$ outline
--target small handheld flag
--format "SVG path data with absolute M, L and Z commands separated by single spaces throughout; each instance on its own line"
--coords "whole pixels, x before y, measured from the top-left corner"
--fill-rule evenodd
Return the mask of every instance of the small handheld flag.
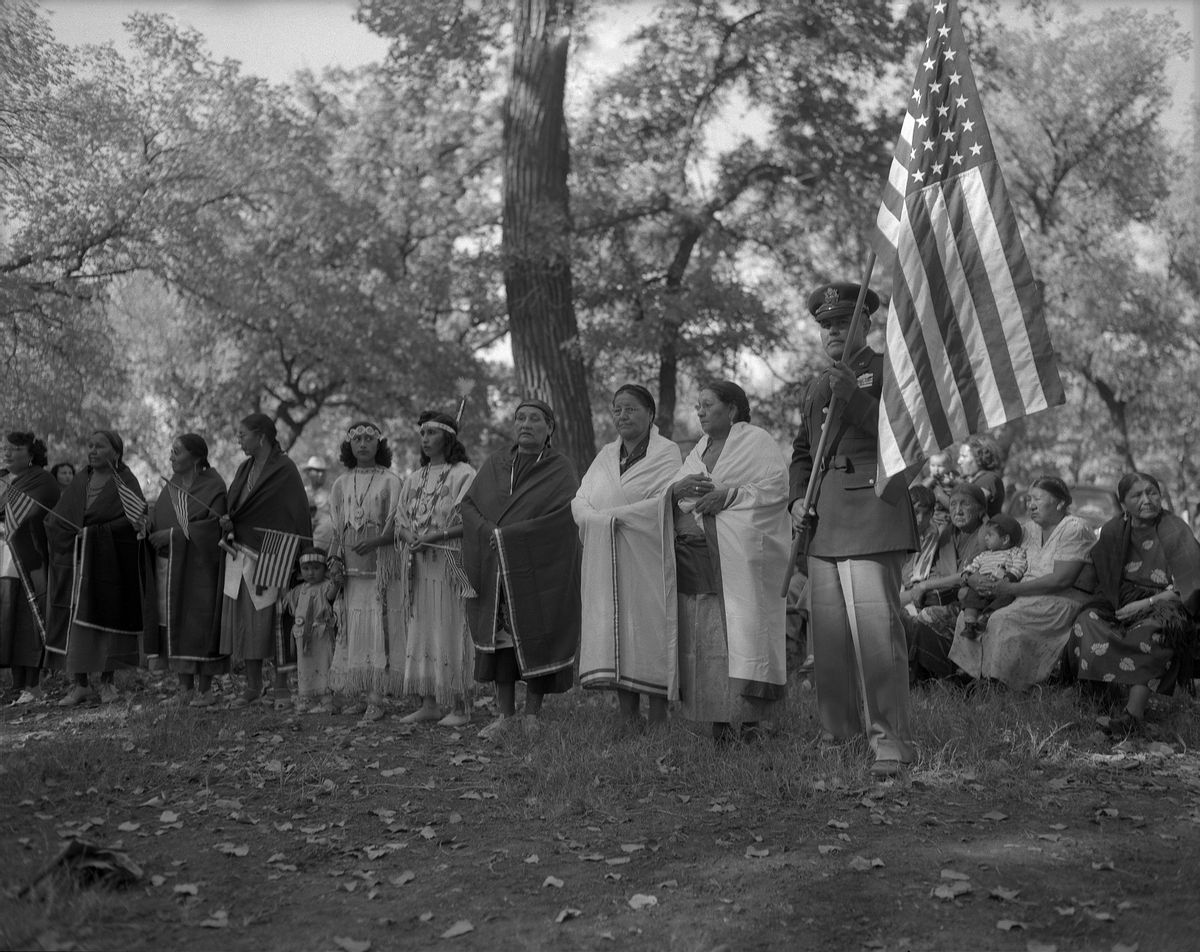
M 145 516 L 148 511 L 147 503 L 137 491 L 122 481 L 117 476 L 117 489 L 121 504 L 125 514 L 130 523 L 140 530 Z
M 19 489 L 8 485 L 0 499 L 0 508 L 4 512 L 6 528 L 10 534 L 15 532 L 32 511 L 36 503 L 34 499 Z
M 183 490 L 169 483 L 168 488 L 169 497 L 176 519 L 185 538 L 190 539 L 189 524 L 188 526 L 189 514 L 188 498 Z
M 266 528 L 263 532 L 262 544 L 254 577 L 254 584 L 260 591 L 271 588 L 282 588 L 287 584 L 296 560 L 302 537 L 298 535 Z

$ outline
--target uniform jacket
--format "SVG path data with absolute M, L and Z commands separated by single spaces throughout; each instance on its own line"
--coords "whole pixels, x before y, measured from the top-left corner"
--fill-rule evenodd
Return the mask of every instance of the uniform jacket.
M 808 549 L 809 555 L 826 558 L 841 558 L 918 549 L 918 538 L 904 473 L 889 479 L 881 495 L 876 493 L 877 455 L 878 451 L 877 422 L 883 367 L 882 355 L 865 348 L 850 364 L 858 376 L 859 387 L 851 399 L 841 406 L 825 455 L 830 462 L 818 485 L 816 500 L 817 524 Z M 801 427 L 793 443 L 790 477 L 789 506 L 803 499 L 814 464 L 812 455 L 818 444 L 826 410 L 831 398 L 830 371 L 825 370 L 805 388 L 801 403 Z

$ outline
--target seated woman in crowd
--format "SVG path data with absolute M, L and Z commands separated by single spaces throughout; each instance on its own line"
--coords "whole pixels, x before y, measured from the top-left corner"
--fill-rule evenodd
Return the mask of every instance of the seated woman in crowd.
M 675 479 L 681 463 L 679 446 L 659 434 L 653 423 L 656 409 L 652 395 L 642 386 L 627 383 L 614 393 L 612 411 L 619 438 L 601 449 L 585 476 L 572 506 L 583 548 L 582 569 L 583 621 L 580 656 L 580 681 L 587 688 L 615 688 L 625 727 L 640 728 L 640 694 L 648 694 L 650 724 L 666 722 L 668 698 L 678 696 L 676 645 L 674 562 L 665 542 L 659 511 L 663 493 Z
M 666 528 L 674 539 L 677 571 L 679 680 L 683 717 L 711 724 L 714 739 L 723 743 L 757 736 L 759 722 L 771 716 L 786 692 L 785 600 L 780 593 L 790 548 L 790 521 L 787 515 L 788 470 L 777 443 L 766 431 L 751 424 L 749 402 L 742 388 L 728 380 L 708 384 L 700 391 L 697 410 L 704 436 L 683 464 L 670 491 L 670 506 L 665 508 Z
M 147 575 L 156 582 L 147 586 L 143 602 L 144 652 L 149 658 L 177 674 L 180 684 L 176 702 L 202 708 L 213 705 L 212 678 L 228 671 L 228 658 L 220 652 L 223 560 L 220 519 L 227 511 L 226 484 L 209 463 L 207 442 L 196 433 L 184 433 L 173 441 L 170 455 L 171 477 L 148 516 L 148 552 L 153 571 Z
M 995 440 L 985 434 L 972 434 L 961 447 L 958 458 L 958 466 L 963 479 L 981 489 L 987 501 L 987 516 L 993 516 L 1000 513 L 1006 500 L 1006 490 L 1001 474 L 1003 463 L 1003 455 L 999 445 Z
M 63 671 L 74 677 L 74 686 L 58 704 L 67 708 L 90 698 L 89 672 L 101 672 L 100 701 L 108 704 L 118 699 L 114 675 L 116 666 L 136 666 L 139 661 L 138 639 L 142 633 L 140 542 L 121 494 L 136 502 L 143 498 L 139 482 L 123 461 L 124 442 L 114 430 L 95 431 L 87 441 L 88 463 L 63 494 L 45 524 L 50 553 L 47 589 L 47 667 Z
M 1029 491 L 1028 520 L 1022 523 L 1023 545 L 1028 557 L 1028 571 L 1022 580 L 1016 582 L 971 576 L 966 583 L 982 596 L 1012 596 L 1014 602 L 993 612 L 978 641 L 956 634 L 949 658 L 971 676 L 993 679 L 1020 691 L 1047 679 L 1058 663 L 1080 604 L 1079 593 L 1073 588 L 1095 539 L 1085 522 L 1067 512 L 1072 501 L 1069 489 L 1059 477 L 1044 476 L 1034 480 Z
M 45 620 L 47 542 L 44 524 L 47 513 L 58 502 L 60 485 L 44 468 L 47 462 L 46 446 L 33 432 L 9 432 L 0 447 L 7 475 L 0 483 L 0 496 L 12 489 L 9 505 L 0 506 L 0 632 L 0 668 L 11 668 L 13 690 L 18 693 L 16 704 L 29 704 L 40 698 L 40 669 L 42 664 Z
M 902 591 L 901 600 L 909 609 L 905 624 L 908 641 L 911 679 L 915 681 L 955 676 L 957 668 L 948 657 L 960 609 L 958 601 L 962 570 L 982 551 L 981 531 L 984 524 L 987 502 L 982 490 L 970 482 L 961 482 L 952 489 L 949 498 L 950 521 L 939 534 L 933 564 L 927 575 Z
M 481 737 L 494 738 L 517 722 L 534 727 L 546 693 L 565 693 L 571 686 L 580 630 L 579 541 L 570 506 L 580 484 L 571 460 L 551 447 L 556 418 L 549 404 L 529 397 L 517 406 L 514 422 L 516 445 L 494 454 L 483 464 L 462 501 L 464 566 L 469 584 L 478 595 L 465 603 L 476 651 L 475 680 L 495 683 L 499 717 L 481 731 Z M 515 721 L 515 681 L 526 682 L 525 721 Z
M 1078 584 L 1095 596 L 1078 615 L 1072 634 L 1069 659 L 1081 680 L 1127 685 L 1128 699 L 1124 712 L 1108 720 L 1107 731 L 1123 736 L 1142 727 L 1151 691 L 1170 694 L 1178 682 L 1189 679 L 1197 614 L 1200 605 L 1200 545 L 1183 519 L 1163 510 L 1160 484 L 1153 476 L 1132 472 L 1123 477 L 1116 488 L 1124 513 L 1104 525 Z

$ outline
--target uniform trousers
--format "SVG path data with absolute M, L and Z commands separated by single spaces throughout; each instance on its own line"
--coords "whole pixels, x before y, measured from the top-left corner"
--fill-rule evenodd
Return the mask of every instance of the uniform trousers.
M 907 649 L 899 596 L 904 552 L 888 552 L 842 559 L 808 558 L 811 599 L 811 636 L 818 707 L 823 728 L 839 740 L 865 732 L 877 760 L 898 760 L 908 764 L 915 759 L 910 728 Z

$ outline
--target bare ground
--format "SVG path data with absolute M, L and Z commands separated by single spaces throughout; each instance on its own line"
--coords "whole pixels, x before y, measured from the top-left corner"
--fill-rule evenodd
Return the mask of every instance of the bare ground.
M 490 745 L 474 736 L 486 717 L 480 710 L 470 732 L 384 721 L 364 728 L 338 717 L 166 709 L 151 691 L 111 708 L 8 710 L 0 729 L 0 878 L 0 946 L 5 948 L 198 949 L 530 949 L 1191 949 L 1200 945 L 1193 923 L 1200 861 L 1200 760 L 1173 725 L 1196 716 L 1195 702 L 1177 702 L 1155 736 L 1113 747 L 1084 716 L 1060 724 L 1022 715 L 1022 701 L 1000 698 L 981 711 L 950 695 L 917 698 L 917 714 L 926 714 L 920 766 L 899 782 L 870 783 L 863 746 L 817 749 L 810 696 L 798 691 L 779 736 L 752 748 L 719 751 L 680 721 L 655 736 L 626 738 L 613 731 L 609 698 L 575 692 L 549 704 L 542 731 Z M 122 889 L 84 885 L 62 872 L 49 875 L 25 898 L 15 897 L 72 837 L 123 849 L 143 870 L 142 881 Z

